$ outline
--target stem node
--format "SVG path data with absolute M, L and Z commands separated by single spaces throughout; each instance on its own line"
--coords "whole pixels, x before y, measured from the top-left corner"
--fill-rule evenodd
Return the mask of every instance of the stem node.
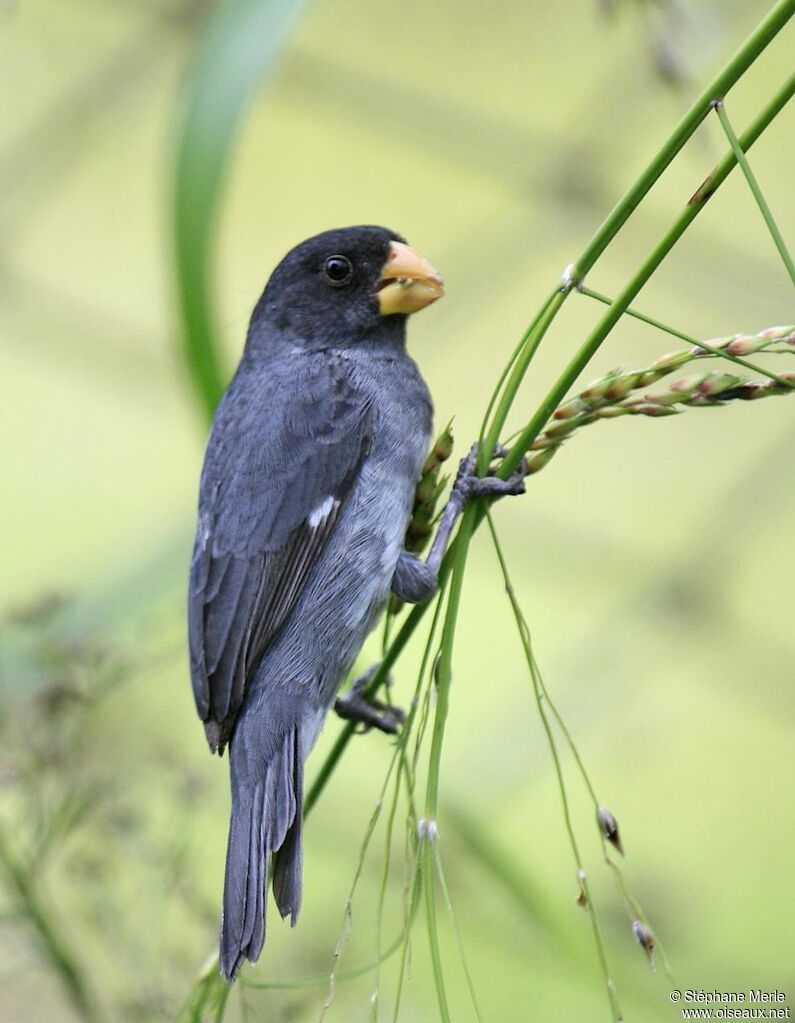
M 562 276 L 562 284 L 560 290 L 561 294 L 568 294 L 572 289 L 581 290 L 584 278 L 578 273 L 575 263 L 570 263 L 564 270 Z
M 421 818 L 417 824 L 417 833 L 418 837 L 421 841 L 425 840 L 433 844 L 438 838 L 438 830 L 436 822 L 433 818 Z

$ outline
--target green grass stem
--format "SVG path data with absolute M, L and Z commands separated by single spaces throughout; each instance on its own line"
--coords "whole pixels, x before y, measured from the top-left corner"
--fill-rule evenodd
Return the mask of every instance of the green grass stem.
M 783 262 L 789 274 L 791 281 L 795 285 L 795 266 L 784 240 L 756 178 L 751 168 L 743 147 L 736 135 L 722 100 L 716 100 L 713 105 L 737 161 L 744 175 Z

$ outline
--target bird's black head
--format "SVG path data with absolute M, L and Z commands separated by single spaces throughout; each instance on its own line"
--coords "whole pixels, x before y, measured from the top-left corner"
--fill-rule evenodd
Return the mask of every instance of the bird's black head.
M 275 269 L 252 315 L 248 345 L 257 349 L 285 343 L 310 350 L 357 345 L 367 338 L 385 332 L 402 334 L 405 317 L 431 303 L 443 295 L 443 280 L 427 260 L 409 247 L 400 235 L 378 226 L 359 226 L 327 231 L 303 242 L 288 253 Z

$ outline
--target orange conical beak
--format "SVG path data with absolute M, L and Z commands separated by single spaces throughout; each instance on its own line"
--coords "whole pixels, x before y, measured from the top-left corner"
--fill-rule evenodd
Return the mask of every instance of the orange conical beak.
M 444 280 L 426 258 L 404 243 L 392 241 L 389 247 L 387 258 L 379 278 L 376 294 L 381 315 L 408 314 L 418 311 L 444 295 Z

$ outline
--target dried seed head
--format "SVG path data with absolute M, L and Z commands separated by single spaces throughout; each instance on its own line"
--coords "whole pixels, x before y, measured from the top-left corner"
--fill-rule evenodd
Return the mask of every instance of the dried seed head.
M 568 419 L 588 410 L 590 406 L 581 397 L 576 397 L 561 405 L 554 413 L 553 418 L 557 420 Z
M 652 371 L 656 373 L 656 378 L 669 372 L 690 361 L 691 355 L 691 351 L 679 351 L 662 356 L 651 364 Z
M 662 417 L 678 414 L 679 410 L 669 405 L 659 403 L 657 399 L 648 398 L 637 402 L 628 407 L 633 413 L 653 417 Z
M 434 448 L 434 452 L 439 463 L 442 463 L 450 458 L 453 448 L 452 421 L 450 421 L 440 435 L 435 444 Z
M 527 459 L 527 475 L 531 475 L 541 470 L 552 458 L 559 448 L 556 446 L 551 446 L 539 451 L 531 457 Z
M 433 497 L 436 487 L 435 471 L 424 475 L 421 479 L 417 486 L 415 497 L 415 502 L 419 505 L 425 505 Z
M 662 370 L 648 370 L 638 375 L 637 388 L 644 388 L 656 383 L 668 370 L 664 369 Z
M 547 428 L 545 432 L 548 437 L 555 438 L 560 438 L 565 436 L 575 430 L 579 424 L 576 418 L 566 419 L 557 421 Z
M 452 419 L 434 442 L 430 452 L 427 457 L 421 471 L 421 475 L 425 476 L 433 472 L 451 456 L 453 448 L 453 438 L 451 430 L 452 424 Z
M 736 356 L 742 356 L 752 354 L 760 349 L 765 344 L 765 339 L 742 335 L 738 335 L 725 346 L 725 350 L 729 353 Z
M 625 855 L 620 835 L 618 823 L 615 817 L 610 810 L 605 807 L 600 805 L 597 809 L 597 823 L 604 838 L 623 856 Z
M 669 391 L 678 395 L 689 394 L 694 392 L 709 374 L 700 374 L 698 375 L 691 375 L 677 379 L 670 384 Z
M 655 941 L 654 934 L 648 926 L 635 918 L 632 922 L 633 936 L 645 952 L 651 968 L 654 969 L 655 963 L 654 957 Z
M 791 344 L 795 344 L 795 327 L 788 325 L 786 326 L 772 327 L 762 331 L 756 336 L 766 339 L 777 339 Z
M 755 353 L 769 347 L 770 343 L 774 341 L 789 345 L 795 344 L 795 335 L 791 326 L 769 328 L 755 335 L 745 335 L 739 334 L 727 340 L 728 344 L 724 342 L 726 351 L 733 355 L 741 356 Z
M 591 383 L 585 390 L 581 392 L 580 397 L 589 404 L 591 404 L 602 399 L 607 390 L 617 377 L 621 375 L 622 369 L 615 369 L 602 378 Z
M 605 392 L 604 396 L 607 400 L 612 401 L 620 400 L 627 396 L 637 385 L 641 374 L 637 373 L 627 373 L 613 380 Z
M 735 387 L 741 382 L 741 378 L 731 374 L 716 372 L 707 376 L 698 386 L 698 392 L 703 395 L 707 396 L 711 396 Z

